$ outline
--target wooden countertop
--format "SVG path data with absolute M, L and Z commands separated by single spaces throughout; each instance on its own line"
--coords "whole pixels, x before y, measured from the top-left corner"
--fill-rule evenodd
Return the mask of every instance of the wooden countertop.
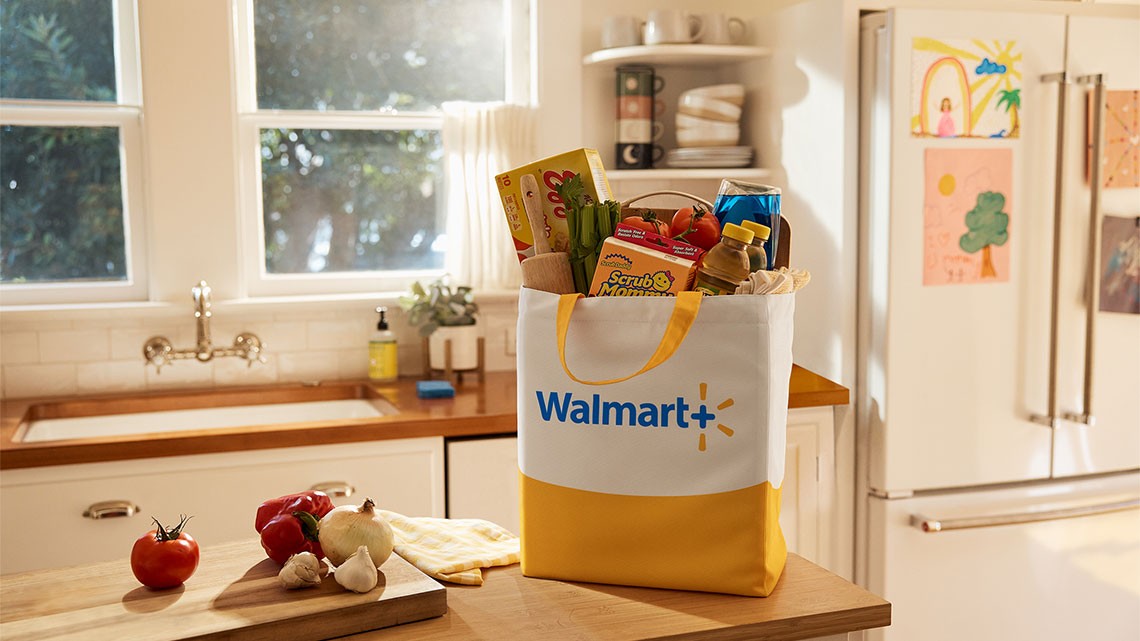
M 674 639 L 722 641 L 765 639 L 772 641 L 806 639 L 890 625 L 891 604 L 793 553 L 788 555 L 786 568 L 771 596 L 762 598 L 524 578 L 517 565 L 484 569 L 484 586 L 446 585 L 446 611 L 443 616 L 350 635 L 353 641 L 445 640 L 589 640 Z M 6 605 L 0 620 L 0 635 L 16 638 L 70 638 L 78 628 L 86 630 L 84 639 L 136 638 L 150 630 L 163 638 L 280 638 L 280 626 L 269 632 L 271 622 L 288 622 L 297 638 L 322 638 L 316 625 L 339 636 L 401 620 L 382 608 L 372 610 L 371 619 L 351 621 L 340 613 L 364 596 L 340 592 L 330 579 L 316 590 L 284 591 L 276 584 L 276 566 L 265 559 L 255 540 L 202 548 L 201 565 L 182 589 L 149 592 L 132 577 L 128 560 L 5 576 L 0 591 Z M 385 590 L 396 590 L 399 583 L 386 576 Z M 382 602 L 386 594 L 376 591 L 367 593 Z
M 458 385 L 453 399 L 421 399 L 416 396 L 415 379 L 403 379 L 391 384 L 377 384 L 364 381 L 342 381 L 327 383 L 315 388 L 292 384 L 240 388 L 204 389 L 181 392 L 143 392 L 85 397 L 5 400 L 0 407 L 0 469 L 10 469 L 207 453 L 432 436 L 450 437 L 515 433 L 517 425 L 516 372 L 488 372 L 484 384 L 470 379 Z M 253 394 L 259 403 L 288 402 L 302 395 L 306 398 L 346 398 L 352 396 L 370 398 L 382 397 L 400 409 L 398 414 L 373 418 L 181 431 L 166 433 L 33 442 L 20 442 L 21 424 L 28 418 L 55 418 L 146 411 L 158 408 L 188 408 L 238 404 Z M 789 409 L 848 404 L 848 389 L 798 366 L 793 366 L 789 398 Z
M 564 639 L 601 641 L 643 639 L 674 639 L 719 641 L 763 639 L 773 641 L 805 639 L 891 625 L 891 603 L 796 555 L 789 554 L 784 572 L 771 596 L 764 598 L 523 578 L 518 565 L 485 569 L 483 587 L 447 585 L 448 612 L 441 617 L 347 637 L 355 641 L 391 641 L 423 639 L 438 641 L 482 639 L 559 641 Z

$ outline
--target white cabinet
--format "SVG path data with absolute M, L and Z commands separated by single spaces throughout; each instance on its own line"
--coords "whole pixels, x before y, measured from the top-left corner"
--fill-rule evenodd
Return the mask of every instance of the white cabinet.
M 519 533 L 518 466 L 518 439 L 514 436 L 448 441 L 447 446 L 448 518 L 481 518 L 500 525 L 514 533 Z
M 781 509 L 780 522 L 789 550 L 826 568 L 832 567 L 830 555 L 835 485 L 834 464 L 834 409 L 829 406 L 789 410 L 788 420 L 785 471 L 781 494 Z
M 411 516 L 444 516 L 443 437 L 421 438 L 326 445 L 10 470 L 0 471 L 0 503 L 5 513 L 0 525 L 0 574 L 126 558 L 135 540 L 153 526 L 152 516 L 168 526 L 176 524 L 180 514 L 193 515 L 186 528 L 203 546 L 256 537 L 253 524 L 257 506 L 266 499 L 306 490 L 322 482 L 354 486 L 354 496 L 334 498 L 336 504 L 353 503 L 370 496 L 383 508 Z M 136 504 L 140 510 L 131 517 L 93 519 L 82 516 L 90 505 L 104 501 L 122 501 Z
M 835 490 L 834 453 L 834 408 L 822 407 L 789 410 L 786 456 L 780 522 L 789 550 L 824 567 L 829 567 Z M 499 524 L 517 534 L 519 517 L 517 439 L 512 436 L 488 439 L 454 441 L 448 442 L 448 515 L 453 518 L 483 518 Z

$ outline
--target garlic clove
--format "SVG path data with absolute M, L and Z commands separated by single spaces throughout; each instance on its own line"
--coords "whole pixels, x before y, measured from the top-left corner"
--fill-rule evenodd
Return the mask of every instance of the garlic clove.
M 321 582 L 320 573 L 321 561 L 313 554 L 309 552 L 303 552 L 293 555 L 287 560 L 278 575 L 279 580 L 286 589 L 296 589 L 315 586 Z
M 334 578 L 340 585 L 349 590 L 360 593 L 368 592 L 378 585 L 378 571 L 371 558 L 367 546 L 358 546 L 356 552 L 335 569 Z

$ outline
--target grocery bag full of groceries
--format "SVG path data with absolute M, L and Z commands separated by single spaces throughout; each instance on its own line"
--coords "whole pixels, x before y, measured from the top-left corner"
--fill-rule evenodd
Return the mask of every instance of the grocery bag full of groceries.
M 534 577 L 762 596 L 772 592 L 786 563 L 786 545 L 778 523 L 784 463 L 795 288 L 807 283 L 806 272 L 772 270 L 746 220 L 721 226 L 712 209 L 697 203 L 661 220 L 651 212 L 585 198 L 566 203 L 568 261 L 583 273 L 574 279 L 579 291 L 563 295 L 526 287 L 520 293 L 518 336 L 518 394 L 522 572 Z M 773 276 L 751 276 L 750 265 Z

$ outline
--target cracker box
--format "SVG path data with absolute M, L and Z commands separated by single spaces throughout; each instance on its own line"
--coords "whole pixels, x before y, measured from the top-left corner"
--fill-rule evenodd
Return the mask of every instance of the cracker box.
M 593 296 L 674 296 L 679 292 L 689 289 L 695 276 L 696 264 L 693 260 L 678 257 L 645 247 L 611 236 L 603 243 L 589 294 Z
M 533 181 L 527 179 L 529 184 L 537 184 L 547 228 L 545 232 L 553 251 L 569 252 L 569 238 L 565 209 L 556 190 L 562 181 L 576 174 L 581 174 L 585 192 L 596 202 L 613 199 L 600 156 L 595 149 L 582 148 L 540 160 L 495 176 L 496 183 L 520 262 L 534 254 L 532 231 L 524 208 L 522 187 L 524 174 L 533 177 Z

